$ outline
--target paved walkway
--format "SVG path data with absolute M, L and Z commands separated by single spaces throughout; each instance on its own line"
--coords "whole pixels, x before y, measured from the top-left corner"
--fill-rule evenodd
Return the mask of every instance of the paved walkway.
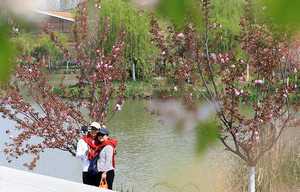
M 106 189 L 101 189 L 97 187 L 85 185 L 80 183 L 75 182 L 61 179 L 47 176 L 29 172 L 23 171 L 2 166 L 0 166 L 0 192 L 114 192 Z

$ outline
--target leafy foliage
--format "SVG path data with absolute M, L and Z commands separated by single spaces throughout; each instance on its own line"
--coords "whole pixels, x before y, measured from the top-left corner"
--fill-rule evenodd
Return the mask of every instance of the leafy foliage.
M 129 71 L 130 71 L 132 63 L 135 63 L 137 76 L 140 79 L 145 79 L 149 73 L 148 68 L 149 64 L 157 54 L 157 50 L 155 46 L 150 44 L 149 43 L 151 36 L 148 34 L 149 18 L 142 16 L 141 14 L 144 10 L 139 11 L 128 3 L 121 0 L 104 0 L 101 4 L 101 10 L 99 13 L 99 17 L 108 16 L 109 20 L 109 26 L 110 34 L 108 34 L 107 40 L 104 44 L 107 52 L 112 45 L 115 40 L 116 36 L 120 31 L 122 27 L 127 33 L 124 41 L 127 45 L 124 49 L 124 53 L 125 61 Z
M 9 75 L 11 74 L 11 70 L 12 62 L 15 51 L 11 45 L 11 43 L 15 43 L 13 42 L 9 42 L 8 39 L 9 37 L 13 37 L 13 34 L 9 31 L 10 25 L 9 27 L 6 23 L 2 23 L 0 19 L 0 53 L 1 51 L 0 60 L 0 88 L 1 86 L 2 81 L 6 81 L 9 80 Z

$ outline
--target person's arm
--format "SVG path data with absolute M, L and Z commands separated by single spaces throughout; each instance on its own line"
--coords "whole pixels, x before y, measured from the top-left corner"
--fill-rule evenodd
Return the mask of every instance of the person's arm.
M 82 139 L 80 139 L 77 144 L 76 157 L 79 158 L 87 158 L 87 152 L 88 150 L 86 142 Z

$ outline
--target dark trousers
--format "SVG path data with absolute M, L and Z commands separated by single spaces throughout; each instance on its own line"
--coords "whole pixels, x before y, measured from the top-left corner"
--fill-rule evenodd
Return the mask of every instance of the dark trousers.
M 115 175 L 114 170 L 109 170 L 111 171 L 106 172 L 106 180 L 108 185 L 108 189 L 112 190 L 114 177 Z M 98 172 L 97 176 L 98 180 L 97 179 L 98 185 L 96 186 L 99 186 L 101 180 L 102 174 L 104 172 Z
M 95 186 L 99 186 L 99 183 L 97 183 L 98 179 L 98 177 L 96 176 L 89 176 L 91 175 L 87 172 L 83 172 L 82 177 L 84 185 L 85 184 Z

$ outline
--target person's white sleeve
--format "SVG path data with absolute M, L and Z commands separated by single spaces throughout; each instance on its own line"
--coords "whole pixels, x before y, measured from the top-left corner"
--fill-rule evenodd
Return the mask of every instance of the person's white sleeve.
M 113 153 L 114 151 L 113 152 L 113 147 L 110 145 L 105 146 L 106 149 L 105 150 L 105 161 L 103 170 L 106 172 L 110 170 L 112 166 Z
M 80 139 L 77 144 L 76 157 L 79 158 L 87 158 L 86 152 L 88 148 L 87 145 L 87 143 L 82 139 Z

